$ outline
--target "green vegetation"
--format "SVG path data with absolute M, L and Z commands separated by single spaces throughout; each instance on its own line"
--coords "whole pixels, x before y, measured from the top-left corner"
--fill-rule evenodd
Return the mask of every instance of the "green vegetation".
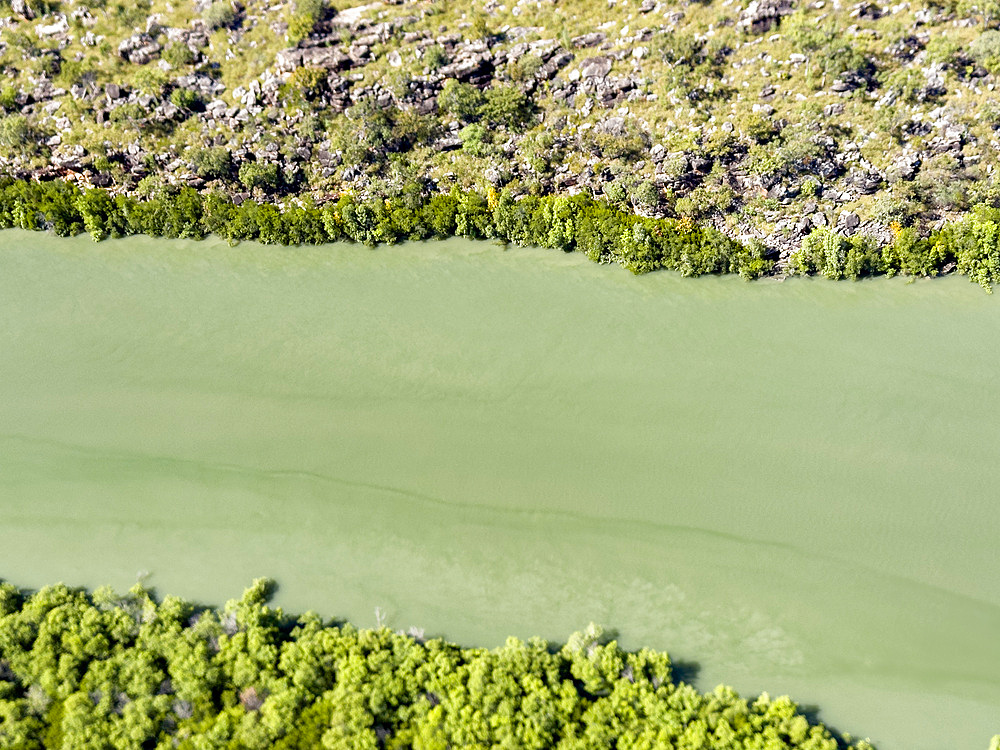
M 958 222 L 977 205 L 1000 208 L 1000 192 L 995 185 L 1000 117 L 995 94 L 1000 75 L 1000 15 L 996 0 L 881 5 L 773 0 L 736 4 L 718 0 L 690 3 L 614 0 L 597 8 L 591 0 L 562 0 L 558 3 L 371 3 L 318 0 L 206 0 L 197 4 L 152 0 L 20 0 L 0 8 L 0 174 L 39 181 L 62 177 L 136 196 L 141 182 L 153 174 L 164 185 L 262 200 L 298 197 L 321 204 L 346 193 L 374 203 L 416 188 L 423 202 L 452 192 L 506 190 L 516 198 L 584 195 L 645 217 L 703 222 L 733 240 L 762 242 L 777 274 L 814 267 L 813 260 L 791 259 L 814 228 L 825 227 L 866 258 L 896 242 L 895 222 L 925 242 L 945 224 Z M 943 268 L 889 254 L 890 261 L 828 267 L 826 276 Z M 225 149 L 229 164 L 206 165 L 204 153 Z
M 277 204 L 246 199 L 238 204 L 221 192 L 202 194 L 192 188 L 173 188 L 148 177 L 139 188 L 142 198 L 56 181 L 37 183 L 0 178 L 0 227 L 51 231 L 64 237 L 87 231 L 95 240 L 141 234 L 159 237 L 201 238 L 211 233 L 233 242 L 248 240 L 271 244 L 317 244 L 347 240 L 371 245 L 458 236 L 581 252 L 597 263 L 616 263 L 637 274 L 668 268 L 687 276 L 734 273 L 749 280 L 771 273 L 774 263 L 760 242 L 741 243 L 689 219 L 656 219 L 640 216 L 621 207 L 644 200 L 641 185 L 631 195 L 611 189 L 605 202 L 584 197 L 516 196 L 510 191 L 488 191 L 487 196 L 453 189 L 449 194 L 424 198 L 415 188 L 389 199 L 361 199 L 349 194 L 319 205 L 309 199 L 293 199 Z M 820 274 L 832 279 L 855 279 L 875 275 L 933 276 L 955 270 L 989 291 L 1000 281 L 1000 210 L 979 205 L 961 219 L 926 237 L 893 223 L 894 240 L 880 248 L 872 238 L 861 235 L 845 237 L 824 226 L 812 231 L 788 260 L 789 274 Z M 239 169 L 239 181 L 262 196 L 281 188 L 284 177 L 275 165 L 244 162 Z M 207 148 L 196 157 L 202 174 L 223 174 L 232 169 L 227 151 Z
M 841 750 L 847 743 L 805 717 L 787 697 L 772 699 L 765 693 L 750 703 L 723 685 L 706 694 L 673 680 L 668 655 L 646 649 L 627 653 L 593 625 L 556 650 L 537 638 L 525 642 L 512 638 L 498 649 L 463 648 L 438 639 L 325 623 L 311 612 L 294 620 L 267 604 L 272 584 L 260 579 L 240 598 L 217 610 L 199 608 L 171 596 L 158 603 L 141 585 L 121 597 L 105 587 L 89 594 L 57 584 L 27 597 L 10 584 L 0 584 L 0 745 L 9 750 L 61 747 L 132 750 L 139 747 L 190 750 L 205 748 L 259 749 L 508 747 L 513 748 L 675 748 L 679 750 Z M 871 745 L 862 740 L 849 747 L 863 750 Z
M 146 199 L 117 195 L 100 188 L 81 189 L 66 182 L 34 183 L 0 179 L 0 228 L 49 229 L 63 237 L 86 231 L 96 240 L 139 234 L 162 237 L 202 238 L 210 232 L 231 241 L 252 240 L 270 244 L 315 244 L 345 240 L 371 244 L 461 236 L 584 252 L 594 262 L 616 262 L 637 274 L 668 267 L 689 276 L 710 273 L 737 273 L 753 279 L 770 270 L 771 263 L 762 257 L 760 248 L 746 248 L 716 231 L 685 220 L 642 218 L 581 196 L 555 198 L 530 196 L 517 200 L 508 192 L 492 192 L 485 198 L 476 193 L 457 191 L 425 200 L 413 192 L 390 200 L 360 200 L 349 194 L 320 206 L 306 200 L 291 200 L 280 206 L 248 200 L 237 205 L 223 195 L 152 185 Z M 265 191 L 275 189 L 281 177 L 274 166 L 246 162 L 240 168 L 240 179 L 247 187 Z M 217 151 L 203 155 L 204 169 L 222 170 L 226 162 Z

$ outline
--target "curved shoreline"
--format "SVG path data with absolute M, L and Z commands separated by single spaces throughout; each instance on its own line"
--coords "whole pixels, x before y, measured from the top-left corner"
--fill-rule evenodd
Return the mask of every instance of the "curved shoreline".
M 637 275 L 666 268 L 687 276 L 733 273 L 749 280 L 767 276 L 820 274 L 833 280 L 881 275 L 935 276 L 957 271 L 990 292 L 1000 278 L 1000 209 L 977 206 L 965 217 L 924 238 L 911 229 L 895 226 L 893 242 L 880 248 L 872 238 L 856 235 L 847 238 L 823 226 L 813 231 L 783 264 L 759 242 L 741 243 L 710 227 L 697 225 L 686 219 L 654 219 L 626 213 L 608 204 L 579 195 L 568 197 L 521 196 L 491 190 L 486 196 L 457 190 L 445 195 L 409 195 L 363 200 L 345 194 L 320 205 L 308 197 L 277 204 L 247 200 L 237 204 L 223 194 L 202 194 L 192 188 L 170 189 L 142 198 L 98 188 L 82 189 L 68 181 L 35 182 L 0 177 L 0 227 L 50 231 L 64 237 L 87 232 L 96 240 L 142 234 L 154 237 L 200 239 L 213 233 L 232 243 L 246 240 L 278 245 L 321 244 L 346 240 L 372 245 L 433 238 L 466 237 L 580 252 L 597 263 L 617 263 Z
M 99 741 L 103 747 L 197 747 L 210 740 L 240 747 L 437 747 L 507 743 L 526 748 L 614 747 L 617 743 L 723 748 L 770 746 L 808 750 L 872 750 L 870 742 L 836 735 L 786 696 L 772 699 L 765 693 L 749 702 L 724 684 L 705 694 L 674 678 L 668 654 L 645 649 L 629 653 L 594 624 L 555 647 L 540 639 L 508 639 L 500 649 L 464 648 L 440 639 L 426 639 L 420 630 L 394 633 L 381 623 L 373 630 L 358 629 L 346 623 L 325 623 L 315 612 L 292 618 L 266 604 L 276 585 L 260 578 L 241 597 L 219 608 L 203 608 L 170 596 L 158 600 L 139 583 L 122 597 L 105 586 L 91 593 L 57 584 L 30 594 L 0 582 L 0 738 L 5 746 L 52 747 Z

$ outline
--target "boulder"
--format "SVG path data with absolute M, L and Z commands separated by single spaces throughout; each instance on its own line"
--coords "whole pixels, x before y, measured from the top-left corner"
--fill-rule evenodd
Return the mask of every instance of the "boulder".
M 586 79 L 603 79 L 610 73 L 612 66 L 612 60 L 606 56 L 598 56 L 585 59 L 582 63 L 580 69 L 581 76 Z
M 627 132 L 625 120 L 623 117 L 612 117 L 598 123 L 595 128 L 596 132 L 608 134 L 614 136 L 625 136 Z
M 27 20 L 32 20 L 35 18 L 35 14 L 31 7 L 27 4 L 26 0 L 11 0 L 11 8 L 14 13 Z
M 309 67 L 322 68 L 328 70 L 344 70 L 353 66 L 353 60 L 336 47 L 315 47 L 302 49 L 295 48 L 282 50 L 277 54 L 275 59 L 278 70 L 285 72 L 289 72 L 299 67 Z
M 576 48 L 583 48 L 597 46 L 606 40 L 607 36 L 604 32 L 592 32 L 573 38 L 571 41 L 572 46 Z
M 147 64 L 160 53 L 161 47 L 149 34 L 141 33 L 132 36 L 124 40 L 119 44 L 118 51 L 119 56 L 134 64 L 143 65 Z
M 914 154 L 900 157 L 894 161 L 887 171 L 886 177 L 889 182 L 905 181 L 909 181 L 914 179 L 922 163 L 920 157 Z
M 539 69 L 536 74 L 537 80 L 550 80 L 556 76 L 559 71 L 571 62 L 574 58 L 573 54 L 558 47 L 557 50 Z
M 790 0 L 752 0 L 748 6 L 741 15 L 737 25 L 740 28 L 756 34 L 764 33 L 775 27 L 783 16 L 790 15 L 794 10 L 794 3 Z
M 484 82 L 492 77 L 493 69 L 492 57 L 489 52 L 461 55 L 448 65 L 442 67 L 437 72 L 442 78 L 453 78 L 465 82 Z

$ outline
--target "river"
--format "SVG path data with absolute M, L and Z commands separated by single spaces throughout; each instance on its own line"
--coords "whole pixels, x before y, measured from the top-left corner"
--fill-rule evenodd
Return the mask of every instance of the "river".
M 259 575 L 278 579 L 277 604 L 373 626 L 377 617 L 398 630 L 416 626 L 466 645 L 499 645 L 508 634 L 562 639 L 593 621 L 617 630 L 624 645 L 666 648 L 684 676 L 705 690 L 724 680 L 745 693 L 789 694 L 837 730 L 871 738 L 883 750 L 984 750 L 1000 726 L 1000 474 L 999 301 L 963 279 L 870 281 L 686 279 L 665 272 L 639 277 L 571 255 L 456 240 L 373 250 L 347 245 L 302 249 L 134 238 L 101 243 L 10 231 L 0 237 L 0 577 L 18 584 L 130 585 L 140 577 L 158 590 L 219 605 Z

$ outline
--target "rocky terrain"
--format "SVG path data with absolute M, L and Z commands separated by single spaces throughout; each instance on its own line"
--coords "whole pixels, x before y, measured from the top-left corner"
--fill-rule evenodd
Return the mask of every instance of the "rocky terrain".
M 167 0 L 7 0 L 0 21 L 0 171 L 16 177 L 59 178 L 145 196 L 177 184 L 269 201 L 307 193 L 321 201 L 347 193 L 368 197 L 506 186 L 516 194 L 589 194 L 641 215 L 688 217 L 741 239 L 759 238 L 783 258 L 814 229 L 827 226 L 844 235 L 867 234 L 885 244 L 901 226 L 927 232 L 978 203 L 1000 205 L 1000 189 L 994 183 L 1000 104 L 995 89 L 1000 67 L 1000 33 L 991 28 L 1000 8 L 990 2 L 847 4 L 834 0 L 719 0 L 679 3 L 650 0 L 488 0 L 484 5 L 440 0 L 375 2 Z

